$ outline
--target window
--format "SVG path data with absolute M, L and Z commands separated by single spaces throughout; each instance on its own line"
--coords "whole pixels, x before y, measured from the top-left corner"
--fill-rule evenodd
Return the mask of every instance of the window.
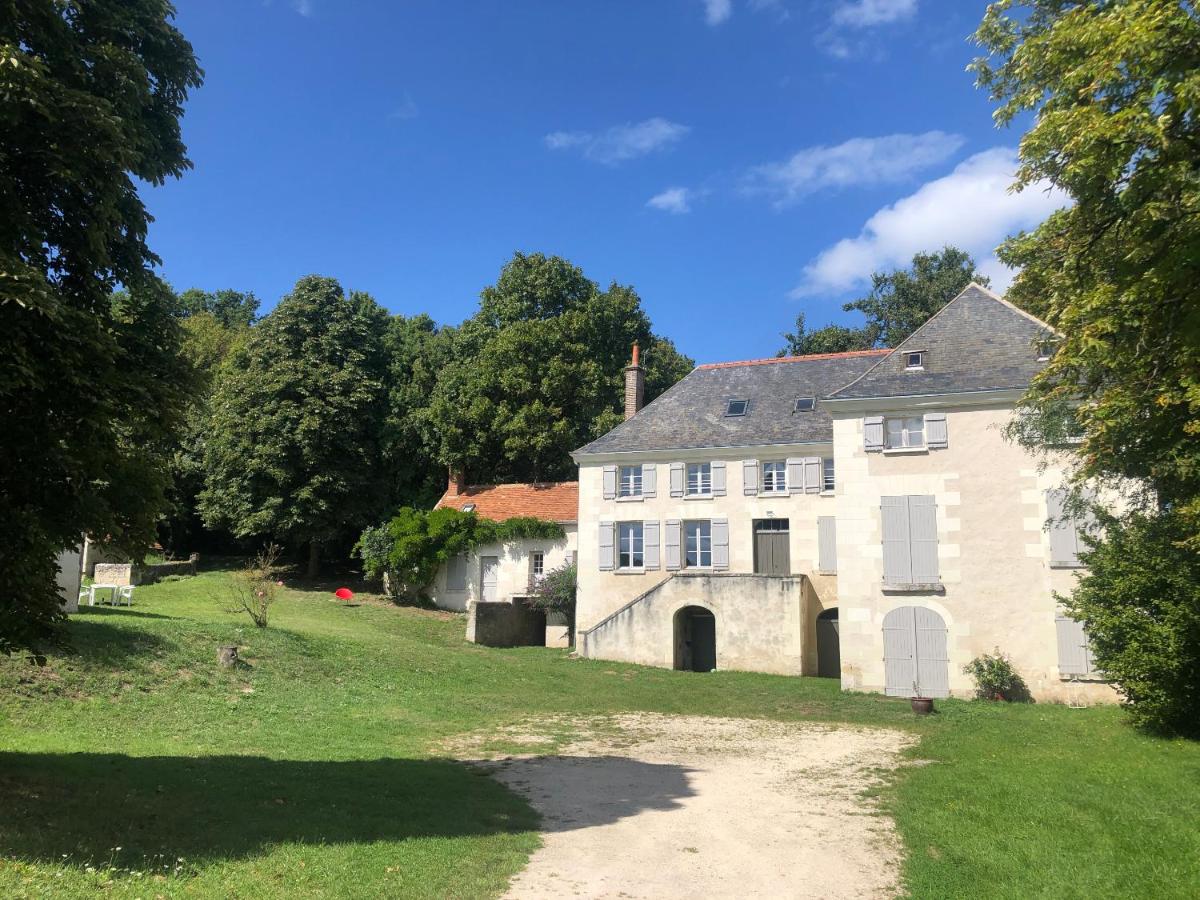
M 815 398 L 809 397 L 796 398 L 794 405 L 794 412 L 809 412 L 813 410 L 815 406 Z
M 940 584 L 938 560 L 936 502 L 933 495 L 908 495 L 904 496 L 882 496 L 881 501 L 881 514 L 884 586 L 903 589 Z
M 824 458 L 822 461 L 822 490 L 826 492 L 832 492 L 835 488 L 834 458 Z
M 535 551 L 530 554 L 530 570 L 532 579 L 536 581 L 541 580 L 545 574 L 544 563 L 544 553 L 540 551 Z
M 624 497 L 642 496 L 642 468 L 639 464 L 635 466 L 621 466 L 620 471 L 619 496 Z
M 468 503 L 463 506 L 463 512 L 468 513 L 474 512 L 476 509 L 476 504 L 472 503 Z
M 705 520 L 699 521 L 688 521 L 684 523 L 685 543 L 685 567 L 712 567 L 711 521 Z
M 740 399 L 732 399 L 728 401 L 725 415 L 730 417 L 743 416 L 746 414 L 748 407 L 748 400 Z
M 457 555 L 449 559 L 447 571 L 446 586 L 447 591 L 465 591 L 467 587 L 467 580 L 468 564 L 466 556 Z
M 644 551 L 643 524 L 639 522 L 625 522 L 618 524 L 619 555 L 618 568 L 625 569 L 644 568 Z
M 712 476 L 710 463 L 688 463 L 687 468 L 687 482 L 686 493 L 690 496 L 703 496 L 712 494 Z
M 921 448 L 925 446 L 924 427 L 924 419 L 921 415 L 912 417 L 894 418 L 886 418 L 886 447 L 890 449 L 901 448 Z
M 766 493 L 775 493 L 786 492 L 787 488 L 786 461 L 769 461 L 762 464 L 763 484 L 762 490 Z
M 1055 348 L 1056 342 L 1052 340 L 1039 340 L 1036 345 L 1037 349 L 1037 361 L 1047 361 L 1052 357 Z
M 924 351 L 919 351 L 915 352 L 905 352 L 905 366 L 906 370 L 920 370 L 924 368 L 924 359 L 925 355 Z
M 1064 488 L 1047 492 L 1046 497 L 1051 553 L 1050 566 L 1054 568 L 1072 568 L 1083 567 L 1078 553 L 1089 549 L 1082 535 L 1096 530 L 1095 515 L 1087 508 L 1075 509 L 1069 501 L 1069 494 Z M 1089 494 L 1087 501 L 1092 499 Z

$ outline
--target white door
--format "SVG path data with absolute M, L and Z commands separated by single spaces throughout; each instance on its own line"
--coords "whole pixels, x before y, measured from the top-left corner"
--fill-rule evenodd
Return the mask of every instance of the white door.
M 499 561 L 497 556 L 482 556 L 481 561 L 481 600 L 485 602 L 494 602 L 498 600 L 498 579 Z

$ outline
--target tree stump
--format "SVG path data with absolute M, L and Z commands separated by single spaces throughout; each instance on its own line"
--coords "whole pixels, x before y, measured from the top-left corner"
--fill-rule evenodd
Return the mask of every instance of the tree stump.
M 238 648 L 236 645 L 218 646 L 218 657 L 219 663 L 222 667 L 229 668 L 236 666 L 238 662 Z

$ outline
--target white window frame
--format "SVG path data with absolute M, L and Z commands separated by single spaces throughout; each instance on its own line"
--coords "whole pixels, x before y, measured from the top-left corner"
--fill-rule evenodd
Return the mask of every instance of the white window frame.
M 685 487 L 685 496 L 694 497 L 705 497 L 712 496 L 712 476 L 711 463 L 707 462 L 687 463 L 685 473 L 686 478 Z
M 924 369 L 925 351 L 905 351 L 905 371 L 919 371 Z
M 786 494 L 788 489 L 787 478 L 787 465 L 786 460 L 768 460 L 761 463 L 760 468 L 761 486 L 760 493 L 769 494 Z
M 532 551 L 530 554 L 530 574 L 533 581 L 539 581 L 543 579 L 545 574 L 545 555 L 544 551 Z
M 749 399 L 736 398 L 732 398 L 727 401 L 725 415 L 727 417 L 739 417 L 744 416 L 748 413 L 749 403 Z M 740 412 L 732 412 L 733 404 L 742 404 Z
M 886 449 L 926 449 L 924 418 L 921 414 L 916 416 L 896 416 L 884 418 L 884 441 Z M 899 429 L 893 434 L 893 423 L 900 423 Z M 897 436 L 900 442 L 894 442 Z
M 822 459 L 822 492 L 829 493 L 834 491 L 836 486 L 836 479 L 834 457 L 826 457 Z
M 712 568 L 712 533 L 711 520 L 685 520 L 683 524 L 683 568 Z
M 643 493 L 643 469 L 641 465 L 623 465 L 618 468 L 618 497 L 641 497 Z
M 643 570 L 645 566 L 643 522 L 639 521 L 617 522 L 617 569 L 626 571 L 637 570 Z

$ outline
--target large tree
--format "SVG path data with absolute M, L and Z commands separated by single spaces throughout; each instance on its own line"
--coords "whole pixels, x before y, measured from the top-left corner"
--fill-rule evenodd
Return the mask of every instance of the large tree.
M 200 510 L 207 527 L 226 527 L 238 538 L 271 538 L 309 547 L 309 577 L 316 577 L 323 543 L 353 541 L 367 524 L 378 520 L 388 497 L 380 491 L 380 440 L 386 407 L 384 338 L 387 327 L 387 313 L 366 294 L 345 295 L 336 280 L 308 275 L 250 333 L 248 338 L 219 371 L 204 450 L 205 486 L 200 496 Z
M 1032 111 L 1034 124 L 1021 141 L 1017 189 L 1038 189 L 1051 184 L 1073 201 L 1036 229 L 1005 244 L 1001 258 L 1020 270 L 1008 297 L 1047 321 L 1061 333 L 1061 345 L 1024 402 L 1025 425 L 1016 432 L 1031 445 L 1063 430 L 1062 416 L 1082 435 L 1074 479 L 1130 486 L 1129 511 L 1112 528 L 1126 552 L 1149 561 L 1200 553 L 1200 19 L 1193 3 L 1156 0 L 1041 0 L 1020 4 L 992 3 L 975 37 L 989 54 L 974 63 L 979 82 L 998 104 L 996 119 L 1004 125 Z M 1094 640 L 1098 665 L 1113 674 L 1130 704 L 1150 695 L 1160 697 L 1139 721 L 1168 730 L 1200 730 L 1200 590 L 1193 580 L 1161 578 L 1148 590 L 1106 590 L 1129 582 L 1119 553 L 1105 552 L 1105 536 L 1071 604 Z M 1153 629 L 1154 644 L 1122 639 Z
M 637 293 L 630 287 L 613 284 L 603 291 L 579 269 L 560 257 L 518 253 L 505 265 L 496 284 L 482 291 L 479 313 L 456 330 L 452 361 L 442 370 L 428 408 L 422 413 L 428 438 L 440 463 L 463 468 L 472 480 L 520 481 L 571 478 L 575 470 L 569 452 L 620 423 L 624 373 L 634 341 L 642 345 L 648 402 L 691 370 L 694 362 L 679 354 L 671 342 L 655 335 Z
M 844 304 L 844 312 L 860 312 L 865 318 L 864 324 L 856 327 L 831 324 L 819 329 L 807 330 L 803 312 L 797 316 L 795 331 L 783 335 L 787 343 L 778 355 L 804 355 L 897 346 L 973 281 L 987 287 L 989 279 L 980 273 L 970 254 L 948 244 L 941 251 L 915 254 L 908 268 L 873 272 L 869 294 Z
M 15 1 L 5 0 L 0 11 L 0 416 L 0 652 L 35 648 L 55 636 L 63 615 L 55 585 L 57 554 L 89 532 L 109 538 L 136 555 L 152 542 L 156 518 L 165 505 L 167 452 L 181 421 L 187 385 L 177 363 L 178 326 L 171 314 L 171 294 L 148 271 L 156 261 L 146 242 L 149 217 L 138 194 L 138 181 L 157 185 L 189 168 L 180 130 L 183 102 L 202 77 L 190 46 L 171 22 L 174 10 L 166 0 Z M 117 285 L 129 290 L 114 298 Z

